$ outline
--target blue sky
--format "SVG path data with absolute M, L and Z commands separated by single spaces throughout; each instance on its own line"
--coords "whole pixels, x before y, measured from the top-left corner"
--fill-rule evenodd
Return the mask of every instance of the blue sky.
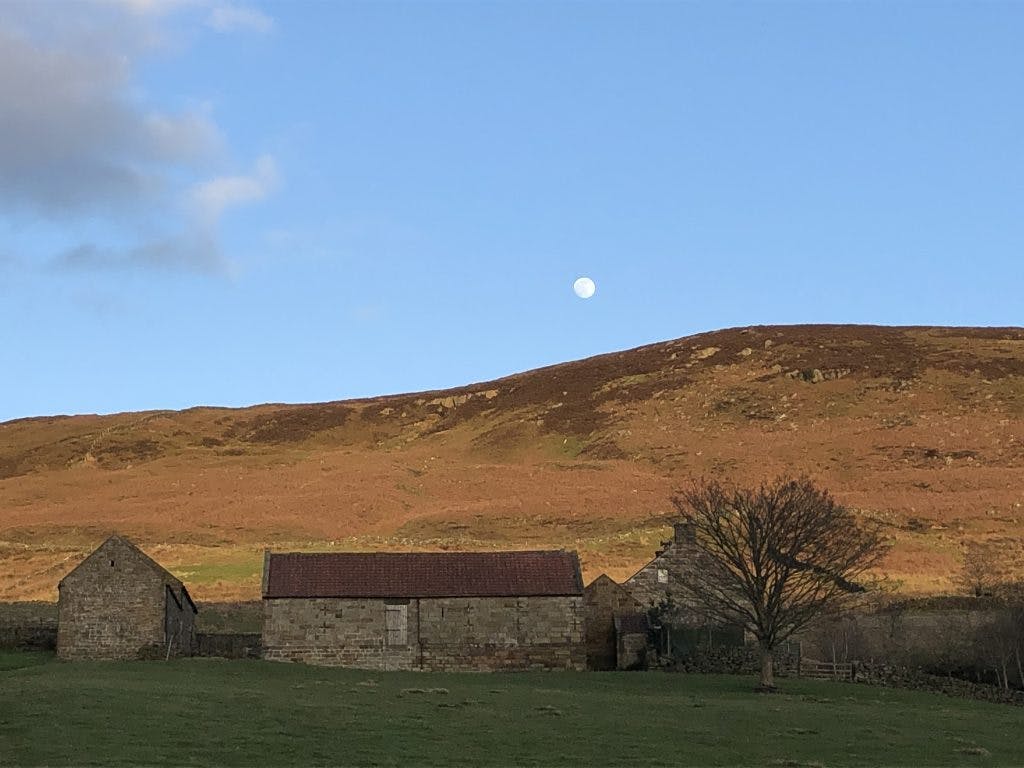
M 119 0 L 31 3 L 7 1 L 0 12 L 0 420 L 35 415 L 329 400 L 452 386 L 688 334 L 737 325 L 811 322 L 1021 326 L 1024 277 L 1024 4 L 968 3 L 227 3 L 199 0 Z M 596 296 L 578 300 L 570 285 L 581 274 L 596 280 Z

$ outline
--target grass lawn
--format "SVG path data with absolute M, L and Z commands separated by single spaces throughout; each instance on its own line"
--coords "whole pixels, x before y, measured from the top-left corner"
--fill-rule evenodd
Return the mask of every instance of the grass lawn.
M 782 680 L 783 693 L 771 696 L 753 694 L 753 678 L 631 673 L 428 674 L 366 672 L 264 662 L 193 659 L 168 662 L 61 663 L 44 654 L 0 654 L 0 765 L 295 765 L 340 764 L 411 765 L 434 764 L 483 765 L 1024 765 L 1024 709 L 886 689 L 804 680 Z

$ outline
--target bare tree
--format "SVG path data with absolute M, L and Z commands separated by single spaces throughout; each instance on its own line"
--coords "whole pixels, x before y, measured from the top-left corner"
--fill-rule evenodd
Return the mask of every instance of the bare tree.
M 1003 575 L 998 567 L 998 555 L 992 546 L 977 542 L 971 542 L 963 545 L 964 557 L 961 570 L 956 580 L 967 593 L 976 597 L 992 596 L 996 588 L 1003 580 Z
M 854 515 L 807 479 L 782 479 L 753 489 L 725 487 L 715 481 L 703 481 L 674 497 L 672 501 L 692 530 L 698 555 L 695 565 L 679 587 L 719 622 L 740 624 L 757 638 L 761 653 L 761 676 L 759 690 L 774 691 L 773 650 L 783 641 L 801 629 L 825 609 L 833 608 L 852 595 L 866 591 L 859 581 L 884 553 L 878 526 L 860 524 Z

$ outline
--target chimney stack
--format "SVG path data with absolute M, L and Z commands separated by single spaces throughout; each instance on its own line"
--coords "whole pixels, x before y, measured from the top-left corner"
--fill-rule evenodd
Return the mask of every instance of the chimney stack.
M 696 544 L 695 527 L 691 521 L 685 520 L 673 524 L 675 542 L 681 544 Z

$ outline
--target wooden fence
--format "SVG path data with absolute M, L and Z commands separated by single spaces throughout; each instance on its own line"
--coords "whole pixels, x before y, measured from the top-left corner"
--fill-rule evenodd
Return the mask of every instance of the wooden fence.
M 849 662 L 827 662 L 801 658 L 798 669 L 798 676 L 807 678 L 841 680 L 849 681 L 853 679 L 853 664 Z

